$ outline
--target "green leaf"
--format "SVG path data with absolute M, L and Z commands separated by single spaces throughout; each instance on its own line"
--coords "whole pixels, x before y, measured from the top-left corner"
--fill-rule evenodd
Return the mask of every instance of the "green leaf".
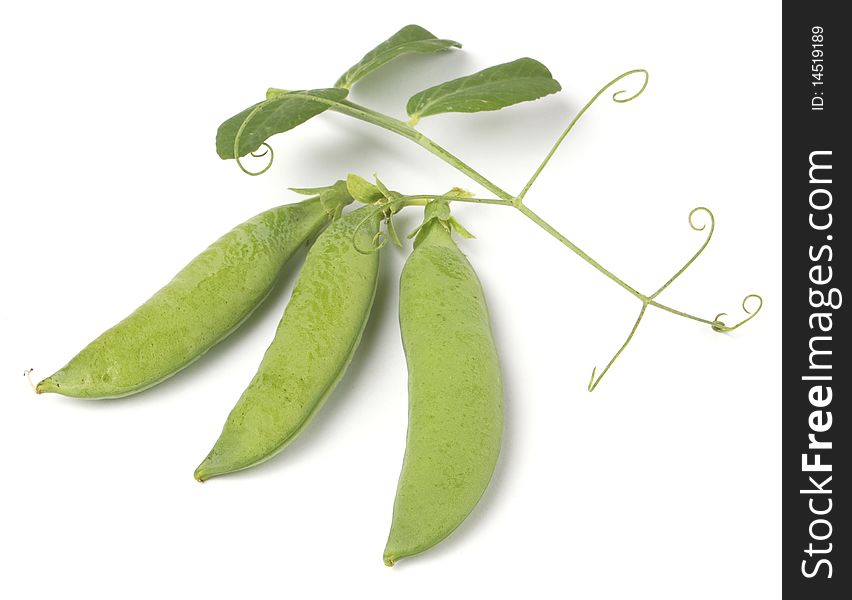
M 550 72 L 544 65 L 530 58 L 522 58 L 517 60 L 488 68 L 473 74 L 446 82 L 415 94 L 407 103 L 407 112 L 414 122 L 425 116 L 449 112 L 474 112 L 498 110 L 511 105 L 526 101 L 534 100 L 561 90 L 560 84 L 552 77 Z
M 348 90 L 336 88 L 321 89 L 276 93 L 263 102 L 254 105 L 232 117 L 221 124 L 217 132 L 216 146 L 218 155 L 223 159 L 231 159 L 236 158 L 234 150 L 235 140 L 241 127 L 248 117 L 251 117 L 240 135 L 237 156 L 244 156 L 257 150 L 271 136 L 294 128 L 331 107 L 333 103 L 343 100 L 348 94 Z
M 462 47 L 459 43 L 451 40 L 439 39 L 422 27 L 415 25 L 407 25 L 369 52 L 337 80 L 336 87 L 349 89 L 354 83 L 398 56 L 409 53 L 433 53 L 446 50 L 455 47 Z

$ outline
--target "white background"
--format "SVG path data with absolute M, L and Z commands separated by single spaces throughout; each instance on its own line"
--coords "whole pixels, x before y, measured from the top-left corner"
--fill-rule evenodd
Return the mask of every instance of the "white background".
M 776 2 L 684 2 L 508 3 L 277 2 L 19 3 L 5 10 L 0 33 L 3 73 L 0 199 L 3 214 L 0 361 L 0 596 L 7 598 L 213 598 L 351 597 L 391 598 L 565 596 L 576 598 L 775 598 L 780 586 L 780 13 Z M 277 162 L 264 177 L 250 178 L 214 153 L 214 134 L 221 121 L 261 98 L 268 86 L 296 89 L 328 86 L 366 51 L 410 21 L 465 44 L 463 51 L 401 59 L 355 86 L 352 99 L 402 118 L 407 97 L 435 83 L 526 55 L 546 63 L 565 90 L 556 96 L 490 114 L 437 116 L 422 120 L 421 130 L 509 190 L 518 190 L 578 108 L 606 82 L 625 70 L 644 66 L 652 75 L 643 97 L 622 106 L 603 99 L 588 112 L 528 197 L 529 204 L 586 251 L 641 290 L 650 292 L 668 278 L 704 241 L 686 222 L 690 208 L 705 204 L 717 215 L 717 232 L 704 256 L 659 300 L 709 318 L 724 310 L 739 319 L 741 298 L 756 291 L 767 299 L 761 315 L 731 335 L 651 309 L 631 345 L 593 395 L 585 387 L 593 366 L 602 367 L 624 339 L 638 311 L 639 303 L 511 209 L 463 205 L 454 212 L 478 238 L 461 243 L 485 285 L 506 379 L 506 431 L 501 463 L 482 503 L 457 532 L 435 549 L 388 570 L 381 561 L 404 444 L 406 421 L 406 370 L 396 318 L 397 276 L 408 250 L 387 249 L 373 318 L 349 372 L 314 423 L 284 454 L 256 469 L 199 485 L 192 477 L 271 339 L 294 280 L 294 265 L 267 304 L 233 337 L 165 384 L 127 400 L 97 402 L 33 395 L 21 371 L 43 378 L 146 298 L 223 231 L 272 205 L 298 200 L 286 186 L 318 186 L 357 171 L 407 193 L 438 193 L 456 185 L 481 190 L 422 149 L 381 130 L 330 112 L 273 139 Z M 406 232 L 419 223 L 419 209 L 409 209 L 397 223 Z

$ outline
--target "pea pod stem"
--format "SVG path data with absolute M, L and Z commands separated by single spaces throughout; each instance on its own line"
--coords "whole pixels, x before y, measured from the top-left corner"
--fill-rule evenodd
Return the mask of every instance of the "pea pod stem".
M 505 206 L 513 206 L 512 200 L 507 200 L 491 198 L 462 197 L 450 195 L 407 195 L 402 197 L 407 201 L 414 201 L 409 205 L 423 205 L 427 200 L 445 200 L 455 202 L 462 202 L 482 204 L 500 205 Z M 404 205 L 409 206 L 407 202 Z

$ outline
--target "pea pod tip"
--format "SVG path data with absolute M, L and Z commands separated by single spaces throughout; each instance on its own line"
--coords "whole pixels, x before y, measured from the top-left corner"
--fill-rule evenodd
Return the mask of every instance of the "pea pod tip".
M 211 478 L 230 472 L 226 469 L 223 469 L 208 457 L 207 456 L 199 465 L 194 472 L 194 477 L 198 482 L 203 483 Z
M 203 464 L 197 468 L 194 473 L 194 479 L 200 483 L 204 483 L 210 476 L 203 468 Z
M 37 395 L 47 392 L 54 392 L 58 390 L 59 386 L 54 380 L 49 377 L 42 380 L 32 387 L 34 391 Z

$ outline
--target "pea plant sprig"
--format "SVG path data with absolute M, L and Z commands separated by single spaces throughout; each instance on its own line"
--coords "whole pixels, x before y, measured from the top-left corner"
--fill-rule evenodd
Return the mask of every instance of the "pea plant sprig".
M 654 307 L 678 316 L 708 325 L 717 333 L 731 332 L 751 320 L 762 309 L 763 299 L 757 294 L 748 294 L 741 303 L 746 317 L 731 326 L 724 321 L 725 313 L 719 313 L 710 320 L 660 303 L 657 298 L 689 268 L 708 246 L 715 229 L 715 218 L 708 208 L 701 206 L 689 212 L 689 226 L 696 231 L 706 231 L 705 241 L 686 263 L 652 294 L 643 293 L 602 265 L 530 208 L 525 201 L 530 190 L 568 135 L 592 105 L 609 90 L 620 87 L 610 95 L 614 103 L 625 104 L 638 98 L 648 86 L 649 74 L 645 69 L 632 69 L 617 76 L 599 89 L 571 120 L 518 194 L 511 194 L 415 128 L 421 119 L 436 114 L 456 112 L 467 113 L 498 110 L 522 102 L 536 100 L 560 91 L 561 87 L 544 65 L 532 58 L 522 58 L 433 86 L 412 96 L 405 107 L 410 119 L 406 122 L 348 100 L 349 91 L 357 82 L 399 56 L 412 53 L 430 54 L 462 47 L 457 41 L 438 38 L 418 25 L 408 25 L 377 46 L 337 79 L 334 87 L 294 91 L 270 88 L 263 100 L 228 119 L 218 129 L 216 143 L 218 155 L 224 159 L 235 159 L 239 167 L 249 175 L 261 175 L 273 165 L 274 153 L 267 140 L 273 135 L 287 131 L 328 110 L 375 125 L 414 142 L 490 192 L 496 197 L 476 197 L 466 193 L 404 195 L 390 191 L 377 179 L 375 186 L 358 177 L 348 176 L 346 183 L 352 198 L 375 205 L 387 226 L 387 234 L 377 233 L 373 241 L 379 247 L 388 241 L 399 242 L 392 220 L 393 215 L 406 206 L 423 205 L 429 200 L 500 205 L 514 208 L 639 301 L 641 309 L 626 339 L 599 374 L 593 368 L 587 390 L 593 391 L 631 341 L 649 307 Z M 240 160 L 247 155 L 268 158 L 265 167 L 258 171 L 249 171 Z M 639 89 L 632 94 L 618 85 L 625 79 L 641 78 Z M 695 219 L 700 212 L 710 222 L 700 226 Z
M 707 232 L 704 242 L 682 267 L 650 295 L 642 293 L 604 267 L 538 215 L 525 203 L 526 196 L 565 138 L 599 97 L 631 75 L 642 78 L 641 88 L 630 96 L 623 88 L 611 94 L 621 104 L 637 98 L 649 83 L 645 69 L 628 70 L 603 86 L 570 122 L 518 195 L 511 194 L 415 129 L 421 118 L 448 112 L 493 111 L 560 91 L 561 86 L 541 63 L 526 57 L 419 91 L 408 101 L 406 123 L 347 100 L 349 90 L 359 80 L 403 53 L 432 53 L 460 46 L 411 24 L 378 46 L 327 89 L 288 91 L 270 88 L 265 99 L 224 122 L 218 130 L 217 151 L 249 174 L 260 174 L 270 168 L 274 155 L 268 139 L 329 109 L 381 127 L 413 141 L 489 191 L 493 197 L 478 197 L 456 186 L 445 193 L 407 194 L 389 188 L 377 177 L 371 182 L 355 174 L 320 188 L 291 188 L 308 199 L 271 208 L 228 230 L 128 316 L 98 336 L 63 366 L 34 386 L 35 392 L 103 400 L 141 393 L 180 372 L 241 326 L 269 295 L 284 270 L 302 246 L 309 246 L 289 301 L 258 369 L 229 414 L 215 443 L 193 473 L 198 482 L 252 468 L 279 454 L 302 433 L 332 393 L 352 362 L 373 307 L 379 276 L 380 250 L 389 243 L 401 245 L 393 216 L 410 205 L 423 207 L 423 223 L 410 233 L 412 249 L 400 274 L 399 325 L 409 375 L 406 446 L 383 560 L 386 565 L 423 553 L 449 536 L 470 514 L 487 488 L 500 455 L 503 431 L 503 377 L 484 291 L 472 265 L 456 243 L 455 237 L 473 237 L 451 214 L 451 202 L 479 203 L 513 207 L 632 295 L 642 304 L 631 333 L 598 376 L 594 368 L 588 389 L 592 391 L 625 350 L 650 306 L 708 325 L 716 332 L 734 331 L 756 315 L 763 303 L 754 293 L 742 302 L 748 316 L 734 325 L 726 325 L 723 313 L 707 320 L 660 303 L 657 298 L 689 268 L 707 247 L 715 229 L 714 215 L 703 206 L 690 211 L 689 223 L 693 230 Z M 246 170 L 240 159 L 248 155 L 269 158 L 261 172 Z M 343 212 L 357 200 L 362 206 Z

